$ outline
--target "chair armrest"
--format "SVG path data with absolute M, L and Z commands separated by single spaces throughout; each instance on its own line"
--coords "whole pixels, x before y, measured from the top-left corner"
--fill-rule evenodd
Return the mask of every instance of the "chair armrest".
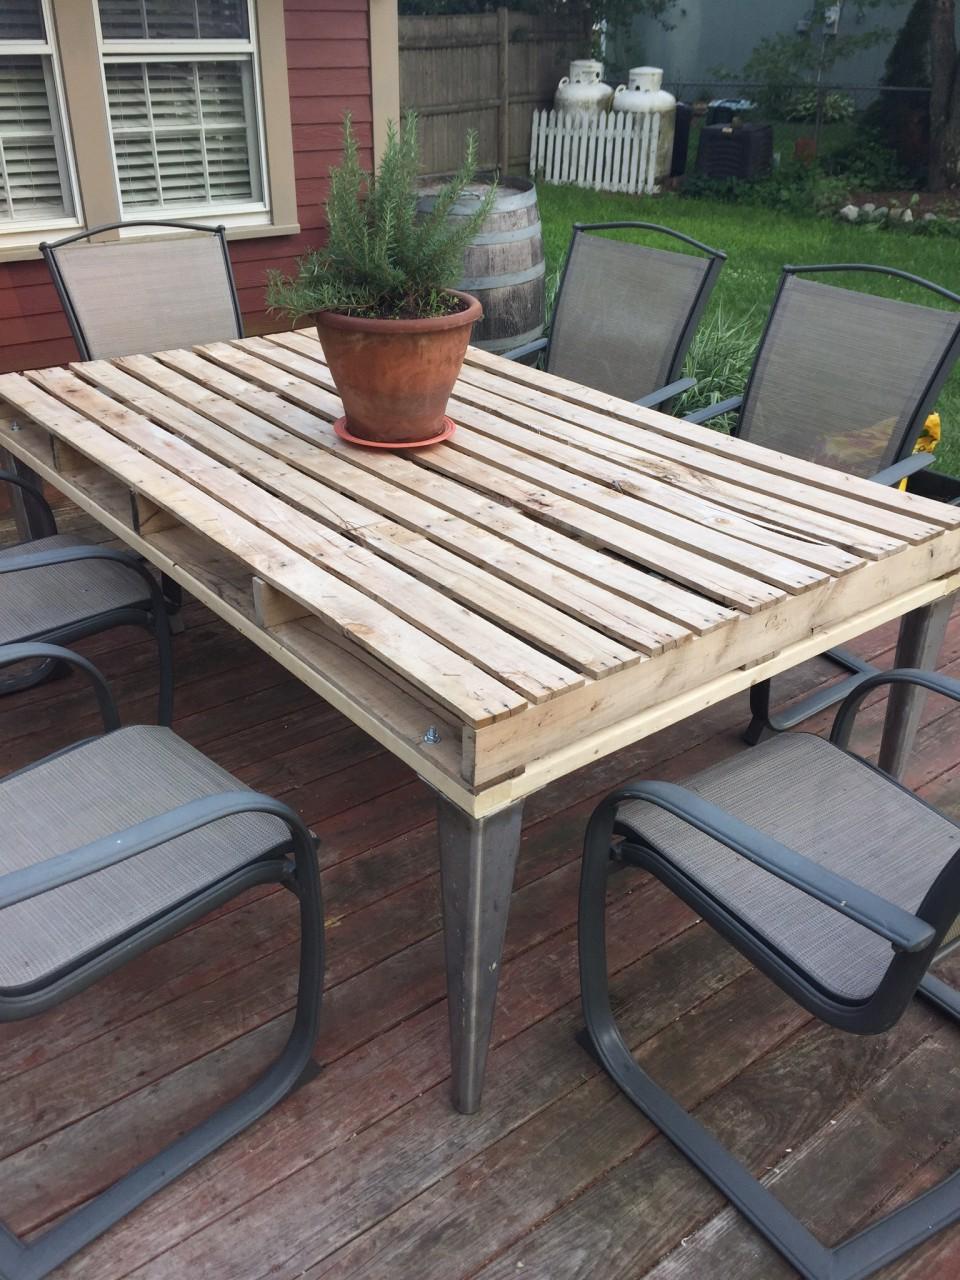
M 0 909 L 28 900 L 126 861 L 153 848 L 222 819 L 242 813 L 257 812 L 275 816 L 285 822 L 290 831 L 297 865 L 306 857 L 313 857 L 313 841 L 299 816 L 285 804 L 262 794 L 243 789 L 197 799 L 115 833 L 33 865 L 0 875 Z
M 41 536 L 50 536 L 56 534 L 57 530 L 56 520 L 53 511 L 39 487 L 24 479 L 13 472 L 0 469 L 0 482 L 4 482 L 20 489 L 38 506 L 46 526 L 46 530 Z
M 498 353 L 504 358 L 510 360 L 517 360 L 544 349 L 548 346 L 549 340 L 543 337 L 522 345 L 509 351 Z
M 131 553 L 94 545 L 82 545 L 50 548 L 37 551 L 24 550 L 18 554 L 0 558 L 0 575 L 57 564 L 86 560 L 106 560 L 121 564 L 137 573 L 145 582 L 154 610 L 165 610 L 162 592 L 158 582 L 140 559 Z
M 643 781 L 626 785 L 607 799 L 601 808 L 612 807 L 608 826 L 612 833 L 617 807 L 626 800 L 642 800 L 666 811 L 773 875 L 863 926 L 901 950 L 909 952 L 921 951 L 933 941 L 936 932 L 933 927 L 895 904 L 835 873 L 750 826 L 697 793 L 676 784 L 658 781 Z
M 902 668 L 886 671 L 880 671 L 865 677 L 845 698 L 838 709 L 830 735 L 830 742 L 846 750 L 856 716 L 864 697 L 875 688 L 895 684 L 912 684 L 960 702 L 960 681 L 937 672 L 914 668 Z
M 690 389 L 696 385 L 696 379 L 692 377 L 684 377 L 664 386 L 653 392 L 634 401 L 635 405 L 642 407 L 654 407 Z
M 65 662 L 85 673 L 93 686 L 105 731 L 109 733 L 120 727 L 120 718 L 107 682 L 97 668 L 86 658 L 64 647 L 35 641 L 28 641 L 0 646 L 0 667 L 35 658 Z
M 743 395 L 738 395 L 703 407 L 685 415 L 683 420 L 699 423 L 703 423 L 723 414 L 739 408 L 743 402 Z
M 882 485 L 890 485 L 897 484 L 903 479 L 928 467 L 935 461 L 935 454 L 928 452 L 920 452 L 911 454 L 868 478 L 872 481 Z

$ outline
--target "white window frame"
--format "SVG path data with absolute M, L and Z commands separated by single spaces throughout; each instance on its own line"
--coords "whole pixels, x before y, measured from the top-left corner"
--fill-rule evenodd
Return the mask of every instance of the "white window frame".
M 52 122 L 61 186 L 67 204 L 72 211 L 59 218 L 47 217 L 35 220 L 8 220 L 0 217 L 0 243 L 4 248 L 33 245 L 48 232 L 68 232 L 83 226 L 82 208 L 69 126 L 69 119 L 50 0 L 40 0 L 40 9 L 46 38 L 41 41 L 32 40 L 0 41 L 0 56 L 37 56 L 48 59 L 51 73 L 47 80 L 48 92 L 52 89 L 55 117 Z
M 117 204 L 124 222 L 145 219 L 189 220 L 215 225 L 228 220 L 233 225 L 270 223 L 270 198 L 268 157 L 266 152 L 262 81 L 257 32 L 257 17 L 252 0 L 245 0 L 249 36 L 244 39 L 202 39 L 190 40 L 160 39 L 115 40 L 104 38 L 99 17 L 99 5 L 95 2 L 96 25 L 104 99 L 107 100 L 106 66 L 110 63 L 143 64 L 161 62 L 249 61 L 253 118 L 248 124 L 248 136 L 252 126 L 256 131 L 255 145 L 249 147 L 252 160 L 259 166 L 258 183 L 260 198 L 254 201 L 212 205 L 208 203 L 170 206 L 141 206 L 124 212 L 115 147 L 111 130 L 111 147 Z

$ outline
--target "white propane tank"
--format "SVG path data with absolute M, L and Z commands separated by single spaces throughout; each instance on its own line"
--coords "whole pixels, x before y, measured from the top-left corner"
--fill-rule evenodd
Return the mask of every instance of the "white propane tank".
M 614 92 L 613 109 L 641 114 L 657 113 L 660 118 L 660 125 L 655 172 L 656 179 L 668 176 L 671 170 L 676 111 L 676 100 L 673 95 L 661 88 L 663 73 L 662 68 L 643 66 L 629 69 L 629 86 L 619 85 Z
M 556 110 L 567 112 L 582 112 L 593 114 L 609 110 L 613 97 L 613 91 L 610 86 L 602 82 L 603 64 L 590 58 L 570 62 L 570 74 L 561 78 L 556 89 L 554 103 Z

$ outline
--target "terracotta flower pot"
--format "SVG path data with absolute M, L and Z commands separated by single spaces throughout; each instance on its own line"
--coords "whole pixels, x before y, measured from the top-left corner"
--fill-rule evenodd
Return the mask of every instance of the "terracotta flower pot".
M 324 311 L 315 316 L 318 334 L 331 373 L 344 405 L 347 430 L 353 435 L 370 441 L 399 443 L 430 439 L 441 432 L 447 402 L 461 367 L 474 323 L 482 318 L 481 304 L 472 295 L 450 290 L 467 305 L 454 314 L 424 319 L 371 319 Z

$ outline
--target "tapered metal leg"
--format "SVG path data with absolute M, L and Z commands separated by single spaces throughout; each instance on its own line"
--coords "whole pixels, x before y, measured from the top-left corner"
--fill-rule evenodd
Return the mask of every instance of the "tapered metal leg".
M 522 803 L 517 803 L 488 818 L 475 820 L 443 797 L 438 797 L 438 820 L 452 1068 L 452 1101 L 457 1110 L 468 1115 L 479 1110 L 488 1047 L 492 1026 L 502 952 L 521 831 Z
M 915 686 L 893 685 L 890 690 L 878 762 L 880 767 L 895 778 L 902 778 L 911 752 L 928 692 Z M 894 665 L 899 668 L 935 669 L 955 598 L 951 596 L 907 614 L 902 618 Z

